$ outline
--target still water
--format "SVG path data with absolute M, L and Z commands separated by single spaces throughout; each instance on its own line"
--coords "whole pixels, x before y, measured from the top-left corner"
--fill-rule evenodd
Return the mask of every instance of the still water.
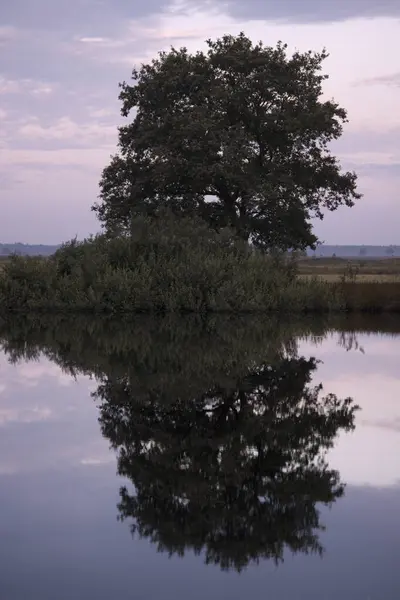
M 52 319 L 21 318 L 0 328 L 0 600 L 129 599 L 197 599 L 394 600 L 400 598 L 400 346 L 400 322 L 366 321 L 338 323 L 279 323 L 265 320 L 217 318 L 204 323 L 190 318 L 177 321 L 139 319 L 126 325 L 110 322 Z

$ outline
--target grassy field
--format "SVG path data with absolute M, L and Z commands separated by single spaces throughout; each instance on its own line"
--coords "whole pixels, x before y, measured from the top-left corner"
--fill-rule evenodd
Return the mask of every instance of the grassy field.
M 347 281 L 351 281 L 359 283 L 369 283 L 373 282 L 386 283 L 400 283 L 400 258 L 369 259 L 367 258 L 354 259 L 332 258 L 308 258 L 299 260 L 299 273 L 301 277 L 309 277 L 316 276 L 328 282 L 337 282 L 342 281 L 344 276 Z
M 299 260 L 299 277 L 304 278 L 316 277 L 326 282 L 334 287 L 339 286 L 347 312 L 385 312 L 400 313 L 400 258 L 370 259 L 366 258 L 354 259 L 330 258 L 309 258 Z

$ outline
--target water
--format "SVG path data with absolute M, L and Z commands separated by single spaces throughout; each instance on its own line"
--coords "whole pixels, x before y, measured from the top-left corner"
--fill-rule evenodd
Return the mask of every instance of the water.
M 400 376 L 400 322 L 278 323 L 266 320 L 216 318 L 205 323 L 186 318 L 176 322 L 141 318 L 128 325 L 102 321 L 20 318 L 0 326 L 0 538 L 0 598 L 5 600 L 105 598 L 170 599 L 316 599 L 387 600 L 400 598 L 400 529 Z

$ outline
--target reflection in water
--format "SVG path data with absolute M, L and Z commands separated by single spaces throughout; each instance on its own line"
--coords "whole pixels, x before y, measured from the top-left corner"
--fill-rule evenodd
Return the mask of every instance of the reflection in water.
M 270 320 L 218 318 L 204 321 L 185 317 L 179 321 L 142 319 L 123 327 L 112 322 L 86 321 L 72 323 L 58 319 L 46 323 L 39 320 L 19 320 L 17 324 L 5 325 L 1 331 L 3 347 L 12 361 L 37 357 L 41 352 L 72 374 L 80 372 L 96 375 L 99 384 L 93 395 L 99 407 L 101 431 L 118 453 L 118 472 L 134 483 L 134 492 L 122 487 L 118 507 L 120 519 L 130 519 L 133 532 L 154 542 L 160 551 L 182 555 L 188 549 L 204 554 L 206 562 L 217 564 L 223 569 L 240 569 L 263 558 L 282 561 L 285 550 L 308 553 L 322 551 L 318 536 L 321 528 L 318 504 L 330 505 L 344 493 L 338 472 L 329 468 L 324 455 L 340 431 L 353 429 L 356 408 L 350 398 L 341 400 L 332 394 L 323 395 L 322 386 L 312 386 L 310 381 L 318 361 L 298 356 L 296 337 L 302 335 L 323 336 L 324 327 L 309 324 L 281 325 Z
M 334 396 L 319 398 L 319 389 L 306 387 L 315 361 L 283 357 L 275 363 L 251 365 L 246 375 L 229 384 L 219 381 L 195 398 L 186 397 L 183 389 L 177 398 L 166 398 L 162 392 L 140 398 L 135 395 L 128 378 L 123 381 L 108 380 L 99 387 L 102 432 L 119 451 L 119 472 L 132 480 L 136 488 L 135 495 L 122 490 L 120 508 L 122 518 L 134 517 L 133 530 L 157 543 L 160 550 L 182 554 L 187 546 L 198 552 L 205 548 L 207 562 L 219 563 L 223 568 L 240 568 L 261 557 L 281 560 L 285 545 L 293 551 L 320 551 L 317 535 L 320 526 L 316 502 L 330 504 L 344 492 L 337 473 L 327 468 L 320 452 L 331 444 L 339 428 L 349 429 L 353 422 L 353 408 L 350 400 L 340 401 Z

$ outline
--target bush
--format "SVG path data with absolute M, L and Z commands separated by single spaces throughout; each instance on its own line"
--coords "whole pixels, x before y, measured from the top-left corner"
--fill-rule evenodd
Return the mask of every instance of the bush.
M 0 297 L 2 306 L 9 310 L 82 310 L 103 312 L 206 311 L 251 311 L 270 310 L 289 311 L 326 310 L 340 307 L 340 298 L 325 284 L 316 280 L 302 281 L 297 278 L 293 263 L 280 256 L 268 256 L 252 249 L 244 242 L 237 240 L 231 231 L 213 232 L 203 221 L 187 218 L 176 219 L 170 213 L 160 213 L 157 219 L 139 217 L 135 220 L 130 237 L 109 237 L 99 235 L 80 242 L 73 240 L 65 244 L 50 258 L 13 257 L 4 268 L 0 282 Z

